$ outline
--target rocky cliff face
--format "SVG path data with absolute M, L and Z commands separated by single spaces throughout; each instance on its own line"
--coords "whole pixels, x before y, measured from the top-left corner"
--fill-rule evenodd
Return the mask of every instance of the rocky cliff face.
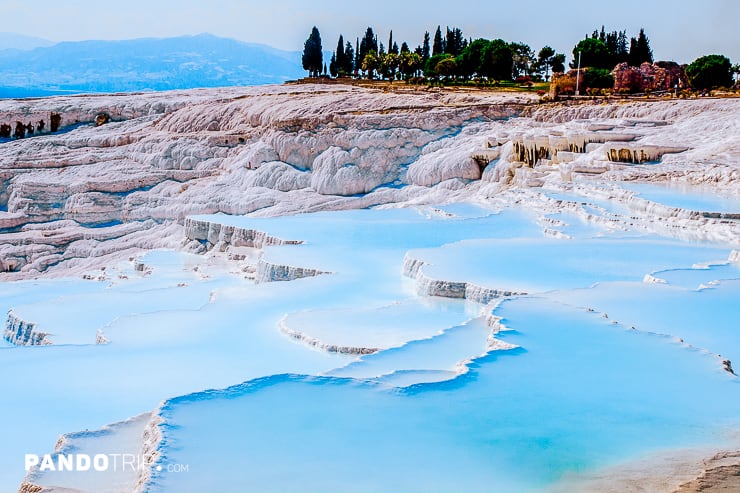
M 674 62 L 661 61 L 651 64 L 646 62 L 637 67 L 630 66 L 626 63 L 622 63 L 616 66 L 612 72 L 615 81 L 614 90 L 618 92 L 639 92 L 667 90 L 672 90 L 677 87 L 680 89 L 689 87 L 688 81 L 683 67 Z
M 638 67 L 630 66 L 626 63 L 622 63 L 616 66 L 612 71 L 614 82 L 613 90 L 617 93 L 638 93 L 658 91 L 670 91 L 676 88 L 682 89 L 690 87 L 685 72 L 685 67 L 669 61 L 660 61 L 652 64 L 645 62 Z M 573 94 L 575 90 L 577 77 L 581 94 L 585 94 L 587 88 L 584 83 L 585 68 L 580 73 L 576 70 L 570 70 L 565 73 L 555 73 L 552 77 L 550 91 L 550 96 L 555 97 L 560 94 Z

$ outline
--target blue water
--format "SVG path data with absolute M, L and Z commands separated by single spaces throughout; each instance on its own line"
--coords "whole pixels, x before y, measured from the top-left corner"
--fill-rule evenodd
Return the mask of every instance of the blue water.
M 172 252 L 152 252 L 141 260 L 153 270 L 147 276 L 134 272 L 132 264 L 115 267 L 106 282 L 75 280 L 0 284 L 2 309 L 18 306 L 26 318 L 75 336 L 74 344 L 0 349 L 0 374 L 14 376 L 0 381 L 0 462 L 12 465 L 0 470 L 1 488 L 13 491 L 23 478 L 22 454 L 50 452 L 60 433 L 95 428 L 164 405 L 160 464 L 188 464 L 188 474 L 155 473 L 151 491 L 187 493 L 208 491 L 409 492 L 536 491 L 554 484 L 564 475 L 613 465 L 657 450 L 723 443 L 723 435 L 738 428 L 739 380 L 723 370 L 716 353 L 736 357 L 739 286 L 730 280 L 712 289 L 641 283 L 644 275 L 728 258 L 728 249 L 646 237 L 594 239 L 590 228 L 572 228 L 573 240 L 546 239 L 535 215 L 513 209 L 497 213 L 465 205 L 448 207 L 449 218 L 430 209 L 327 212 L 269 219 L 205 216 L 209 220 L 258 229 L 281 238 L 306 241 L 302 245 L 266 248 L 267 261 L 325 270 L 331 273 L 289 282 L 256 284 L 213 259 Z M 416 295 L 413 281 L 402 275 L 403 257 L 410 251 L 428 263 L 423 272 L 439 279 L 473 281 L 485 286 L 542 293 L 504 301 L 494 312 L 510 330 L 492 334 L 485 317 L 493 307 Z M 353 331 L 368 327 L 362 323 L 341 325 L 365 317 L 392 328 L 381 307 L 394 307 L 409 339 L 394 339 L 390 349 L 362 357 L 323 352 L 280 333 L 279 323 L 286 319 L 327 338 L 341 330 L 342 343 L 353 343 Z M 515 347 L 484 355 L 494 337 Z M 101 327 L 110 344 L 89 344 Z
M 55 90 L 36 88 L 10 87 L 0 87 L 0 99 L 32 98 L 81 94 L 89 94 L 89 91 L 59 90 Z
M 740 214 L 740 196 L 728 196 L 719 194 L 713 189 L 709 187 L 694 187 L 675 185 L 665 185 L 634 183 L 621 183 L 622 188 L 636 192 L 642 198 L 655 202 L 674 207 L 703 212 L 716 212 Z
M 328 373 L 334 379 L 276 375 L 217 393 L 196 394 L 169 402 L 162 416 L 166 419 L 162 463 L 195 464 L 204 473 L 187 477 L 164 473 L 155 475 L 155 491 L 199 491 L 207 487 L 225 491 L 402 491 L 406 492 L 537 491 L 554 484 L 565 475 L 607 467 L 657 450 L 718 443 L 722 433 L 738 425 L 735 410 L 740 404 L 737 379 L 722 370 L 719 358 L 659 335 L 690 309 L 694 316 L 682 318 L 707 335 L 696 344 L 733 345 L 735 340 L 728 324 L 695 324 L 703 318 L 731 323 L 740 314 L 730 299 L 735 291 L 680 289 L 671 296 L 650 295 L 666 287 L 640 282 L 644 275 L 669 266 L 676 268 L 727 257 L 729 250 L 653 238 L 592 239 L 589 234 L 575 240 L 548 240 L 531 229 L 531 219 L 506 214 L 465 221 L 417 221 L 406 211 L 368 211 L 360 213 L 330 213 L 261 221 L 261 228 L 284 238 L 311 238 L 306 246 L 270 248 L 268 258 L 335 269 L 338 286 L 346 268 L 359 274 L 357 290 L 368 296 L 389 285 L 377 282 L 377 266 L 336 259 L 341 250 L 347 259 L 375 252 L 382 261 L 397 264 L 401 250 L 391 245 L 435 244 L 411 254 L 429 263 L 424 272 L 437 279 L 468 280 L 487 286 L 549 292 L 545 297 L 524 297 L 505 302 L 495 312 L 511 330 L 495 336 L 518 347 L 479 358 L 488 332 L 481 318 L 441 334 L 371 355 Z M 395 389 L 342 377 L 393 383 L 393 378 L 377 377 L 398 371 L 404 386 L 416 376 L 448 377 L 461 360 L 471 370 L 456 379 Z M 649 316 L 637 331 L 602 314 L 602 306 L 621 315 Z M 250 227 L 256 224 L 252 219 L 227 218 L 228 223 Z M 619 296 L 609 296 L 616 287 L 629 298 L 616 309 Z M 439 247 L 439 241 L 476 237 Z M 471 209 L 457 208 L 468 217 L 478 215 Z M 227 469 L 218 460 L 225 455 L 231 458 Z
M 713 360 L 651 335 L 627 330 L 593 314 L 532 297 L 507 303 L 498 311 L 515 331 L 501 335 L 504 340 L 521 345 L 521 349 L 492 354 L 477 361 L 472 373 L 453 382 L 426 385 L 399 392 L 346 380 L 276 377 L 224 392 L 223 397 L 198 395 L 173 403 L 165 410 L 167 441 L 163 463 L 185 463 L 198 468 L 203 474 L 159 474 L 154 491 L 200 491 L 210 487 L 225 492 L 250 491 L 357 492 L 384 491 L 424 492 L 537 491 L 557 481 L 564 473 L 584 471 L 665 447 L 684 447 L 704 442 L 724 425 L 737 425 L 740 394 L 737 380 L 715 370 Z

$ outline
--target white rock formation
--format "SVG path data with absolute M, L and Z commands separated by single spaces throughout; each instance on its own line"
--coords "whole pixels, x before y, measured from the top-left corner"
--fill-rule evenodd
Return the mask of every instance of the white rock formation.
M 474 302 L 485 304 L 497 299 L 518 295 L 524 295 L 528 293 L 502 289 L 484 287 L 465 281 L 457 281 L 434 279 L 424 273 L 424 262 L 415 258 L 408 252 L 404 258 L 402 273 L 416 280 L 416 290 L 419 295 L 428 296 L 436 296 L 448 298 L 465 299 Z
M 12 310 L 8 313 L 3 337 L 10 343 L 16 345 L 26 345 L 35 346 L 52 344 L 49 338 L 50 334 L 36 329 L 36 324 L 22 319 L 14 314 Z
M 428 158 L 412 174 L 420 185 L 431 186 L 444 181 L 447 189 L 460 189 L 466 180 L 477 179 L 481 173 L 469 156 L 471 135 L 484 133 L 485 123 L 518 115 L 529 98 L 482 93 L 478 95 L 432 92 L 386 93 L 344 86 L 312 86 L 308 85 L 199 90 L 149 94 L 68 97 L 21 101 L 3 101 L 0 105 L 0 121 L 33 120 L 59 115 L 59 129 L 51 135 L 48 123 L 41 134 L 0 144 L 0 269 L 14 273 L 13 278 L 32 277 L 43 271 L 68 275 L 68 266 L 88 264 L 71 259 L 119 252 L 177 245 L 183 233 L 180 226 L 189 214 L 214 213 L 273 215 L 308 210 L 353 208 L 403 201 L 428 193 L 429 189 L 405 186 L 406 168 L 426 153 L 444 153 L 449 157 L 448 168 L 426 176 L 435 158 Z M 31 233 L 23 228 L 37 222 L 59 231 L 54 235 Z M 97 114 L 109 114 L 110 123 L 94 127 Z M 442 141 L 433 151 L 426 148 Z M 68 249 L 76 242 L 73 256 Z
M 567 212 L 604 227 L 654 232 L 694 240 L 713 240 L 740 247 L 740 227 L 736 215 L 676 208 L 643 199 L 616 186 L 593 185 L 593 174 L 600 180 L 672 181 L 709 185 L 731 195 L 740 196 L 740 103 L 736 100 L 672 101 L 598 105 L 528 105 L 530 98 L 481 92 L 384 92 L 338 85 L 317 85 L 197 90 L 149 94 L 0 101 L 0 123 L 33 122 L 59 115 L 60 128 L 52 135 L 50 124 L 32 137 L 0 144 L 0 267 L 2 279 L 76 274 L 147 249 L 186 247 L 198 252 L 301 243 L 190 216 L 213 213 L 271 215 L 324 210 L 441 203 L 466 199 L 492 205 L 520 204 L 539 213 Z M 416 280 L 419 294 L 467 299 L 481 303 L 521 293 L 425 276 L 423 262 L 407 255 L 403 272 Z M 289 280 L 325 273 L 310 266 L 296 267 L 258 259 L 255 275 L 258 282 Z M 33 323 L 9 316 L 5 337 L 15 344 L 43 344 L 49 335 L 35 330 Z M 154 464 L 162 431 L 156 413 L 143 432 L 143 454 Z M 620 215 L 588 202 L 599 198 L 627 207 L 630 214 Z M 544 226 L 546 235 L 568 238 L 555 219 Z M 336 345 L 332 350 L 361 353 L 374 347 Z M 110 116 L 111 122 L 96 128 L 91 124 L 101 112 Z M 320 340 L 297 332 L 288 334 L 318 347 Z M 625 166 L 608 161 L 657 161 L 657 164 Z M 574 199 L 547 197 L 547 191 L 574 194 Z M 490 337 L 489 349 L 511 347 Z M 148 477 L 139 477 L 135 491 L 145 490 Z M 493 332 L 504 329 L 498 320 L 490 320 Z M 629 149 L 629 158 L 621 159 L 619 149 Z M 740 262 L 737 249 L 729 261 Z
M 305 267 L 298 267 L 290 265 L 278 264 L 267 261 L 263 257 L 258 260 L 256 275 L 256 282 L 260 283 L 284 281 L 290 281 L 307 277 L 313 277 L 324 274 L 329 274 L 329 272 L 322 271 L 317 269 Z
M 247 229 L 198 218 L 190 217 L 185 220 L 185 240 L 205 243 L 207 250 L 218 244 L 227 247 L 249 247 L 261 249 L 270 245 L 294 245 L 301 244 L 302 240 L 284 240 L 254 229 Z
M 382 92 L 346 86 L 298 85 L 182 91 L 149 94 L 69 97 L 0 102 L 0 121 L 15 122 L 60 115 L 60 130 L 49 135 L 50 125 L 39 135 L 0 144 L 0 270 L 11 272 L 13 278 L 69 274 L 142 249 L 178 246 L 182 237 L 182 224 L 188 215 L 217 212 L 266 216 L 304 211 L 357 208 L 396 203 L 431 203 L 474 198 L 489 200 L 510 187 L 559 186 L 581 176 L 600 174 L 599 179 L 668 180 L 714 185 L 735 194 L 740 180 L 737 108 L 736 99 L 605 105 L 527 105 L 528 97 L 479 92 Z M 656 159 L 664 150 L 683 151 L 691 143 L 687 151 L 665 155 L 659 164 L 620 166 L 609 162 L 610 150 L 630 149 L 630 160 Z M 110 123 L 96 127 L 92 124 L 101 112 L 110 116 Z M 700 221 L 734 219 L 725 215 L 708 216 L 687 218 Z M 635 205 L 636 212 L 645 218 L 655 210 Z M 43 230 L 30 229 L 31 224 L 43 224 Z M 630 144 L 604 144 L 631 140 Z
M 153 450 L 152 445 L 160 440 L 158 425 L 162 420 L 156 413 L 145 413 L 120 422 L 105 426 L 98 430 L 90 430 L 65 434 L 59 437 L 51 457 L 53 461 L 60 455 L 74 456 L 81 454 L 93 457 L 99 454 L 104 454 L 108 457 L 109 467 L 105 472 L 96 471 L 96 478 L 86 478 L 84 474 L 75 474 L 68 471 L 40 470 L 40 467 L 33 467 L 28 473 L 19 491 L 26 493 L 42 491 L 53 493 L 63 493 L 73 491 L 80 493 L 115 493 L 123 491 L 140 491 L 148 476 L 148 472 L 157 455 Z

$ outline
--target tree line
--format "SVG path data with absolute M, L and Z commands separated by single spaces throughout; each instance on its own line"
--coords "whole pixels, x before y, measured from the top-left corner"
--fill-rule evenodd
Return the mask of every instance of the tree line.
M 618 31 L 606 32 L 603 25 L 600 31 L 596 30 L 589 36 L 577 43 L 573 49 L 573 60 L 569 66 L 576 69 L 580 55 L 580 67 L 589 69 L 584 73 L 584 86 L 595 88 L 609 88 L 613 86 L 614 80 L 611 74 L 612 69 L 623 62 L 631 66 L 639 66 L 643 63 L 654 63 L 654 58 L 649 39 L 642 27 L 637 37 L 627 38 L 626 31 Z M 714 54 L 700 57 L 684 68 L 689 82 L 695 89 L 710 89 L 718 87 L 730 87 L 734 84 L 733 75 L 740 74 L 740 65 L 733 66 L 726 56 Z
M 313 77 L 329 74 L 333 77 L 358 77 L 371 79 L 380 78 L 387 80 L 408 80 L 421 77 L 450 80 L 469 80 L 473 78 L 483 78 L 498 81 L 519 79 L 532 80 L 546 80 L 552 72 L 564 72 L 565 55 L 548 46 L 543 47 L 537 54 L 528 44 L 497 39 L 467 39 L 460 28 L 447 27 L 445 33 L 438 25 L 433 37 L 426 31 L 420 43 L 413 50 L 405 40 L 400 47 L 391 30 L 386 46 L 377 36 L 372 27 L 368 27 L 363 36 L 356 38 L 354 44 L 340 35 L 328 65 L 324 62 L 319 28 L 314 27 L 304 46 L 303 67 Z
M 573 47 L 573 60 L 570 64 L 570 68 L 577 68 L 579 58 L 582 67 L 591 67 L 611 70 L 620 63 L 627 63 L 631 66 L 638 66 L 645 62 L 653 63 L 653 55 L 649 39 L 645 33 L 644 29 L 640 29 L 638 36 L 631 38 L 628 44 L 626 31 L 614 31 L 607 33 L 603 25 L 600 31 L 594 30 L 591 36 L 587 36 Z
M 356 37 L 354 43 L 340 35 L 328 65 L 324 59 L 320 32 L 315 26 L 305 43 L 302 59 L 303 67 L 311 77 L 325 76 L 393 80 L 407 80 L 424 78 L 446 82 L 476 79 L 525 82 L 548 80 L 551 73 L 565 72 L 565 54 L 557 53 L 551 46 L 544 46 L 536 53 L 529 45 L 519 42 L 508 42 L 502 39 L 465 38 L 461 29 L 447 27 L 444 32 L 438 25 L 433 38 L 427 30 L 421 39 L 421 43 L 412 49 L 406 41 L 399 46 L 391 31 L 386 44 L 379 40 L 372 27 L 368 27 L 362 37 Z M 588 87 L 607 88 L 613 85 L 612 69 L 623 62 L 635 67 L 654 60 L 649 38 L 642 27 L 636 37 L 628 37 L 626 30 L 607 32 L 603 26 L 577 43 L 572 50 L 573 58 L 569 67 L 588 69 L 584 74 Z M 740 66 L 731 64 L 729 59 L 721 55 L 709 55 L 696 60 L 685 69 L 693 88 L 732 87 L 734 74 L 740 74 Z

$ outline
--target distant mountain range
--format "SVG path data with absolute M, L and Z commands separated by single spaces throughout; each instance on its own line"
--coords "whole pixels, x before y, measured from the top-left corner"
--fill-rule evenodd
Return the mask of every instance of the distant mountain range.
M 51 46 L 55 44 L 53 41 L 36 37 L 23 35 L 22 34 L 7 32 L 0 32 L 0 50 L 12 49 L 13 50 L 31 50 L 35 48 Z
M 264 45 L 247 43 L 206 34 L 158 39 L 152 38 L 118 41 L 92 41 L 66 42 L 20 51 L 16 48 L 0 50 L 0 97 L 21 97 L 84 92 L 126 92 L 279 83 L 304 76 L 301 64 L 301 53 L 280 50 Z M 27 46 L 45 41 L 35 38 L 25 38 Z M 5 45 L 0 33 L 0 48 L 8 46 L 13 37 Z

